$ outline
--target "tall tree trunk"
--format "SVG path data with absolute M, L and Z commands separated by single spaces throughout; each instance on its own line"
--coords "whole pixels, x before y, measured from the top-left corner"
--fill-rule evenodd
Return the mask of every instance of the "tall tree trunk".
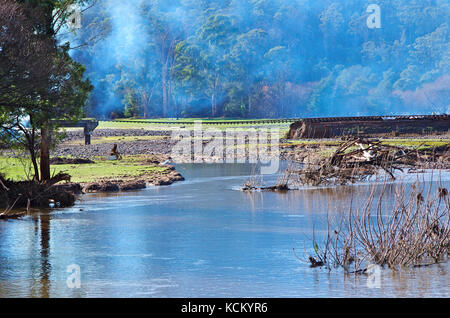
M 50 154 L 49 156 L 50 148 L 50 133 L 48 129 L 49 128 L 43 127 L 41 129 L 41 135 L 40 156 L 40 166 L 41 178 L 41 182 L 44 182 L 50 180 Z
M 212 117 L 215 117 L 216 115 L 216 99 L 215 92 L 214 92 L 211 97 L 212 113 Z
M 147 92 L 144 91 L 141 95 L 142 96 L 141 98 L 144 108 L 144 114 L 143 114 L 145 119 L 147 119 L 149 116 L 148 112 L 149 104 L 147 93 Z
M 167 79 L 167 63 L 163 63 L 162 68 L 162 85 L 163 103 L 163 117 L 166 117 L 167 115 L 168 98 Z
M 150 118 L 149 105 L 149 104 L 147 101 L 144 107 L 145 110 L 144 117 L 146 119 Z
M 40 175 L 37 161 L 36 154 L 34 147 L 35 134 L 35 130 L 36 129 L 32 128 L 31 136 L 30 137 L 27 133 L 26 135 L 26 139 L 27 137 L 29 151 L 33 167 L 34 171 L 34 176 L 33 180 L 38 181 L 39 181 L 39 177 Z
M 34 171 L 34 176 L 33 180 L 38 181 L 39 181 L 39 172 L 36 155 L 34 151 L 34 149 L 29 149 L 30 154 L 33 167 Z
M 215 117 L 217 114 L 217 100 L 216 95 L 218 84 L 219 78 L 220 77 L 216 75 L 216 77 L 214 81 L 213 87 L 213 91 L 211 97 L 212 116 L 213 117 Z
M 247 117 L 250 118 L 251 118 L 252 114 L 252 93 L 251 88 L 248 93 L 248 110 Z
M 39 181 L 39 170 L 37 162 L 36 154 L 35 149 L 35 134 L 36 132 L 34 127 L 33 126 L 33 117 L 30 115 L 31 132 L 21 125 L 19 124 L 18 126 L 19 130 L 23 133 L 26 139 L 26 146 L 30 155 L 34 171 L 34 175 L 33 180 L 35 181 Z

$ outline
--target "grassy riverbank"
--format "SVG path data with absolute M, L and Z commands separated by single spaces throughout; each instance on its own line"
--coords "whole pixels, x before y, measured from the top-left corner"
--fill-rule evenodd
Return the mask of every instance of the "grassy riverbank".
M 155 164 L 148 163 L 148 156 L 124 156 L 122 160 L 116 161 L 112 161 L 98 158 L 91 164 L 74 164 L 52 165 L 51 170 L 53 175 L 61 172 L 66 173 L 72 176 L 71 182 L 82 183 L 87 183 L 101 180 L 118 179 L 126 180 L 135 179 L 144 176 L 164 175 L 172 172 L 168 167 Z M 0 169 L 5 175 L 5 177 L 16 181 L 26 180 L 29 179 L 30 173 L 31 163 L 28 159 L 16 158 L 0 157 Z

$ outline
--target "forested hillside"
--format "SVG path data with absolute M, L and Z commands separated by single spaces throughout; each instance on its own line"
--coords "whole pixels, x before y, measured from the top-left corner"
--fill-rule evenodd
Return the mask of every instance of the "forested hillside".
M 72 46 L 81 46 L 71 54 L 79 62 L 87 66 L 87 75 L 95 86 L 87 107 L 87 115 L 103 117 L 119 116 L 136 117 L 257 117 L 298 117 L 309 116 L 432 113 L 450 113 L 450 50 L 449 37 L 450 5 L 448 0 L 372 0 L 368 1 L 354 0 L 343 1 L 329 0 L 129 0 L 104 0 L 83 13 L 83 27 L 71 40 Z M 381 28 L 369 28 L 367 21 L 372 12 L 366 12 L 370 4 L 377 4 L 381 10 Z

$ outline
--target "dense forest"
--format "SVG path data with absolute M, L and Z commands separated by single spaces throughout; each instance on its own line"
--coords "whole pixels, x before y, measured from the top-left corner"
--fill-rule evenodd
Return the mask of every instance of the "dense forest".
M 114 117 L 292 117 L 346 115 L 380 115 L 422 113 L 450 113 L 450 48 L 449 37 L 450 5 L 448 0 L 349 0 L 345 1 L 323 0 L 101 0 L 83 12 L 82 21 L 83 27 L 73 35 L 65 35 L 60 40 L 69 39 L 73 48 L 71 55 L 78 62 L 86 66 L 86 75 L 95 87 L 86 106 L 86 115 L 103 118 Z M 368 9 L 372 3 L 379 6 L 381 19 L 378 27 L 368 27 L 372 12 Z

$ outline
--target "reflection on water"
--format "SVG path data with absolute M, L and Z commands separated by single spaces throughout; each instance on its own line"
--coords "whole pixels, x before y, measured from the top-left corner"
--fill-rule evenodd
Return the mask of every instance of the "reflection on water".
M 346 276 L 341 272 L 310 268 L 295 257 L 292 248 L 299 253 L 310 246 L 313 224 L 319 233 L 323 229 L 327 213 L 346 213 L 352 200 L 354 205 L 364 204 L 372 188 L 366 185 L 320 189 L 306 189 L 282 193 L 258 192 L 247 193 L 235 190 L 251 175 L 252 167 L 245 165 L 181 165 L 177 167 L 187 180 L 168 187 L 152 188 L 132 193 L 85 195 L 74 208 L 41 212 L 24 218 L 0 222 L 0 297 L 229 297 L 411 297 L 449 297 L 449 263 L 429 267 L 397 272 L 382 270 L 381 289 L 367 287 L 367 276 Z M 67 288 L 67 266 L 77 264 L 81 269 L 81 289 Z M 387 187 L 387 196 L 393 197 L 398 185 L 393 183 Z M 442 175 L 442 181 L 447 188 L 450 184 L 448 175 Z M 264 177 L 268 183 L 274 182 L 278 176 Z M 385 206 L 387 211 L 393 202 L 387 201 Z
M 41 250 L 40 254 L 41 260 L 40 285 L 40 293 L 36 294 L 43 297 L 49 297 L 49 273 L 51 269 L 49 261 L 50 243 L 50 215 L 42 212 L 39 216 L 40 225 L 39 223 L 40 231 L 40 244 Z

